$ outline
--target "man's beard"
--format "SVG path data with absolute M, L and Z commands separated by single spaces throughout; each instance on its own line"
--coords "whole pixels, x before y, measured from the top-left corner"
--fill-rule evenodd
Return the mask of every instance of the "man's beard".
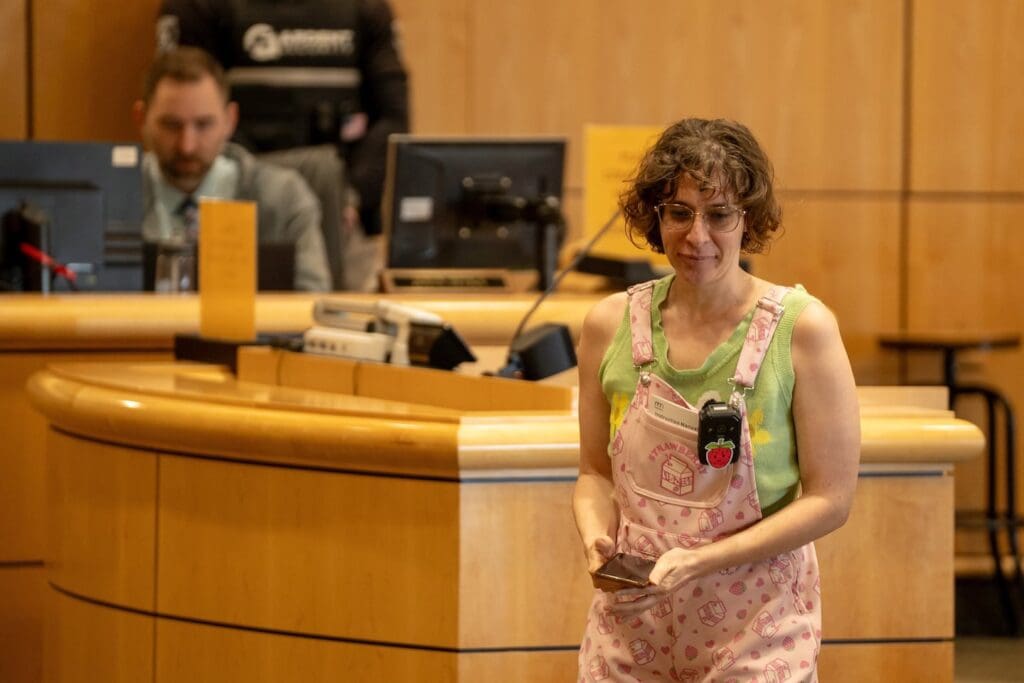
M 209 171 L 212 164 L 194 156 L 184 157 L 176 155 L 166 163 L 161 165 L 162 172 L 166 179 L 176 185 L 183 185 L 193 187 L 198 185 Z

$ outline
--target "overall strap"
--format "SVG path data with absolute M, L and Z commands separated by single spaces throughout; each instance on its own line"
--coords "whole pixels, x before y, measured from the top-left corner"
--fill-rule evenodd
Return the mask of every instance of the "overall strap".
M 653 280 L 632 286 L 627 289 L 631 340 L 632 359 L 635 367 L 640 367 L 654 360 L 654 356 L 652 340 L 653 332 L 652 328 L 651 311 L 654 287 L 657 281 Z
M 784 311 L 782 301 L 789 288 L 774 285 L 758 302 L 743 345 L 732 381 L 736 391 L 752 390 L 773 336 Z

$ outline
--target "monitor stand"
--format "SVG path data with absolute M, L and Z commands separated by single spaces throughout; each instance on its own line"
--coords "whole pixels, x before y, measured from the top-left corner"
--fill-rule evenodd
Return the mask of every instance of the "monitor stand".
M 451 292 L 455 293 L 506 292 L 525 292 L 537 286 L 537 271 L 524 271 L 490 268 L 418 268 L 414 269 L 388 268 L 381 273 L 381 289 L 385 292 L 419 292 L 428 293 Z

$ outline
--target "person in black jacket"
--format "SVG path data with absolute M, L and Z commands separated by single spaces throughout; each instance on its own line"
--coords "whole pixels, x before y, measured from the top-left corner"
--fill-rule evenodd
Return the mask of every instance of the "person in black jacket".
M 167 50 L 182 44 L 204 48 L 222 63 L 241 113 L 236 139 L 256 153 L 328 143 L 336 144 L 345 162 L 349 185 L 354 191 L 363 230 L 370 235 L 380 233 L 380 205 L 384 179 L 388 135 L 409 130 L 408 76 L 396 46 L 392 10 L 385 0 L 163 0 L 157 25 L 158 50 Z M 350 224 L 355 221 L 354 211 L 347 214 Z

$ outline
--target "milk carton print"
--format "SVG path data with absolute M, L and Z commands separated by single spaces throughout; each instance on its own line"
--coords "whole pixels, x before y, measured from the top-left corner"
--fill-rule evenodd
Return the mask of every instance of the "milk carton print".
M 600 655 L 597 655 L 591 659 L 589 665 L 589 675 L 593 681 L 601 681 L 609 678 L 610 674 L 610 670 L 604 657 Z
M 791 582 L 793 578 L 792 564 L 788 555 L 781 555 L 770 560 L 769 569 L 770 578 L 775 585 L 780 585 Z
M 709 627 L 714 626 L 719 623 L 725 618 L 727 611 L 723 602 L 720 599 L 716 598 L 698 608 L 698 617 L 702 623 Z
M 756 617 L 752 626 L 753 630 L 764 639 L 768 640 L 775 636 L 779 629 L 778 625 L 773 618 L 770 613 L 766 611 L 762 611 Z
M 783 683 L 791 678 L 791 670 L 788 664 L 780 658 L 776 658 L 768 663 L 764 671 L 764 678 L 767 683 Z
M 661 488 L 678 496 L 686 495 L 692 493 L 694 488 L 694 477 L 692 469 L 684 462 L 674 457 L 669 457 L 662 466 L 660 484 Z
M 658 552 L 653 543 L 647 536 L 641 536 L 635 540 L 633 545 L 635 553 L 648 559 L 657 560 L 658 556 Z
M 629 647 L 630 653 L 634 661 L 639 665 L 643 665 L 649 663 L 654 660 L 656 653 L 654 647 L 646 640 L 638 638 L 629 643 Z
M 677 539 L 680 545 L 686 548 L 692 548 L 700 545 L 700 538 L 684 533 L 677 534 Z
M 735 664 L 735 656 L 731 649 L 727 647 L 721 647 L 712 654 L 712 662 L 719 671 L 724 671 L 726 670 Z
M 721 524 L 724 518 L 722 512 L 717 508 L 712 508 L 707 510 L 702 511 L 699 517 L 699 528 L 702 533 L 707 533 L 713 530 Z
M 676 674 L 679 682 L 682 683 L 698 683 L 701 679 L 701 673 L 695 669 L 690 668 L 686 668 Z
M 747 340 L 753 342 L 762 342 L 768 338 L 770 329 L 771 321 L 756 316 L 751 322 L 746 337 Z
M 653 607 L 650 611 L 656 618 L 664 618 L 672 613 L 673 609 L 671 600 L 670 598 L 666 598 Z

